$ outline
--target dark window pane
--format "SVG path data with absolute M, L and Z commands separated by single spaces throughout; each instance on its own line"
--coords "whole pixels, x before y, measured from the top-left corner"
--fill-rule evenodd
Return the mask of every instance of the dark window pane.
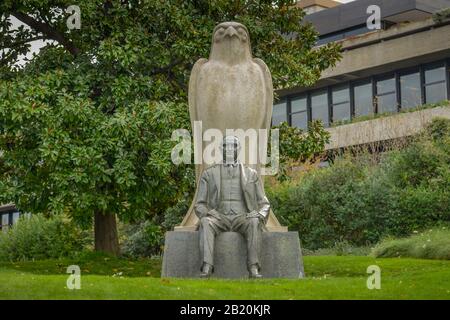
M 395 93 L 386 95 L 380 96 L 378 96 L 378 113 L 395 112 L 397 111 L 397 98 Z
M 291 100 L 291 125 L 302 129 L 307 129 L 308 122 L 307 115 L 307 98 L 305 97 L 298 97 L 300 98 L 295 98 Z
M 428 85 L 425 87 L 426 93 L 425 92 L 426 98 L 426 103 L 434 103 L 442 101 L 447 99 L 447 89 L 446 84 L 447 83 L 444 82 L 435 84 L 431 85 Z
M 4 214 L 2 215 L 1 216 L 1 226 L 3 230 L 7 230 L 9 223 L 9 214 Z
M 318 39 L 317 44 L 318 45 L 322 45 L 330 42 L 337 41 L 343 39 L 345 35 L 341 33 L 342 34 L 335 34 L 323 36 Z
M 332 88 L 332 101 L 333 105 L 345 102 L 349 102 L 350 100 L 350 96 L 349 87 L 347 86 L 337 86 Z
M 441 67 L 440 67 L 428 70 L 425 70 L 425 84 L 433 83 L 436 82 L 441 81 L 445 81 L 445 67 L 443 66 Z
M 422 101 L 421 97 L 420 78 L 420 74 L 418 73 L 411 74 L 400 76 L 401 100 L 401 104 L 402 108 L 406 109 L 415 107 L 421 105 L 421 101 Z
M 337 33 L 325 35 L 320 37 L 317 43 L 318 45 L 325 44 L 330 42 L 339 40 L 347 38 L 352 36 L 366 33 L 372 31 L 368 29 L 366 25 L 362 25 L 355 28 Z
M 368 29 L 366 25 L 364 25 L 364 26 L 350 30 L 345 32 L 345 36 L 346 38 L 349 37 L 356 35 L 357 35 L 369 32 L 372 30 Z
M 277 104 L 276 103 L 273 107 L 272 124 L 272 126 L 276 126 L 280 124 L 282 122 L 287 122 L 287 117 L 286 102 L 282 102 Z
M 304 112 L 296 113 L 291 115 L 292 126 L 300 128 L 306 130 L 308 124 L 307 113 L 306 111 Z
M 446 77 L 445 72 L 445 67 L 438 67 L 433 69 L 425 70 L 425 89 L 426 103 L 435 103 L 447 99 L 447 88 L 445 78 Z
M 389 78 L 391 79 L 382 80 L 377 82 L 377 91 L 378 95 L 380 95 L 391 92 L 395 92 L 396 90 L 395 82 L 395 78 Z
M 314 93 L 311 94 L 311 105 L 312 119 L 315 120 L 322 120 L 323 123 L 325 127 L 329 126 L 328 102 L 328 96 L 327 91 L 322 90 L 318 92 Z
M 333 121 L 340 121 L 349 120 L 351 119 L 350 104 L 351 103 L 343 103 L 345 104 L 334 105 L 333 108 Z
M 350 93 L 349 86 L 345 85 L 343 86 L 337 86 L 332 88 L 333 117 L 333 121 L 337 121 L 350 120 Z
M 291 100 L 291 113 L 293 113 L 307 110 L 307 101 L 306 97 L 302 98 L 298 98 Z
M 355 115 L 356 116 L 363 116 L 373 114 L 373 109 L 372 86 L 371 82 L 366 84 L 356 85 L 354 88 Z
M 397 102 L 396 91 L 395 78 L 390 78 L 385 80 L 381 80 L 377 82 L 377 93 L 378 109 L 378 113 L 393 112 L 397 112 Z

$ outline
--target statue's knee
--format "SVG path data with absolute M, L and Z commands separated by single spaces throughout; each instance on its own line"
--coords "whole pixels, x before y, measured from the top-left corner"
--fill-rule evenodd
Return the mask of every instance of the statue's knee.
M 209 227 L 213 225 L 213 223 L 210 217 L 202 217 L 200 220 L 200 225 L 201 223 L 202 227 Z
M 251 220 L 250 218 L 250 223 L 251 227 L 255 228 L 260 226 L 260 220 L 256 218 L 252 218 Z

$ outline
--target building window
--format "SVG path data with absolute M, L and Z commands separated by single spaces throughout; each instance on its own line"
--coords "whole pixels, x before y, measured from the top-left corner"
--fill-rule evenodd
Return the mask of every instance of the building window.
M 9 213 L 4 213 L 2 214 L 1 215 L 1 226 L 0 226 L 3 231 L 7 230 L 10 224 L 9 221 Z
M 416 107 L 422 104 L 422 99 L 420 83 L 420 75 L 419 71 L 414 73 L 406 74 L 400 76 L 400 83 L 401 101 L 401 105 L 402 109 L 407 109 Z
M 395 112 L 397 111 L 397 103 L 396 84 L 395 77 L 389 78 L 377 81 L 377 97 L 378 113 Z
M 275 105 L 273 115 L 273 126 L 285 121 L 291 125 L 303 129 L 307 129 L 308 121 L 315 120 L 321 120 L 325 127 L 329 127 L 330 123 L 350 120 L 353 116 L 358 117 L 371 115 L 375 113 L 391 113 L 398 112 L 400 108 L 405 109 L 416 108 L 425 103 L 435 103 L 450 99 L 450 60 L 444 62 L 439 61 L 430 64 L 422 65 L 411 68 L 393 71 L 388 75 L 375 75 L 369 78 L 321 88 L 303 93 L 299 96 L 285 97 L 286 100 Z
M 332 98 L 333 122 L 338 121 L 345 121 L 351 119 L 350 98 L 350 90 L 348 84 L 343 86 L 337 86 L 332 88 Z
M 16 224 L 17 223 L 20 216 L 20 213 L 18 212 L 13 212 L 12 215 L 12 224 Z
M 272 125 L 272 126 L 276 126 L 282 123 L 283 122 L 287 122 L 287 105 L 285 101 L 277 103 L 273 106 Z
M 291 124 L 292 126 L 300 128 L 306 130 L 308 125 L 307 106 L 307 97 L 305 96 L 303 97 L 297 98 L 293 98 L 291 101 Z
M 17 222 L 20 216 L 20 215 L 19 211 L 14 211 L 14 210 L 18 210 L 17 209 L 13 209 L 13 211 L 12 212 L 11 210 L 3 212 L 0 213 L 0 230 L 6 231 L 9 227 Z
M 446 100 L 447 96 L 447 92 L 445 68 L 444 66 L 434 68 L 426 69 L 424 73 L 424 80 L 426 103 L 434 103 Z
M 312 93 L 311 96 L 311 108 L 312 120 L 322 120 L 323 123 L 325 127 L 329 127 L 329 121 L 328 98 L 328 92 L 325 88 L 325 90 L 320 90 Z
M 370 115 L 374 113 L 373 100 L 373 89 L 371 81 L 365 83 L 359 84 L 354 86 L 354 93 L 355 117 Z

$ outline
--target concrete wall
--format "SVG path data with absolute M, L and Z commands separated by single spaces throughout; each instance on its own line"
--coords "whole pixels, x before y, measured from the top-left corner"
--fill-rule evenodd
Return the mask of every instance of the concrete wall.
M 312 14 L 326 9 L 328 9 L 320 6 L 319 6 L 311 6 L 303 9 L 307 15 Z
M 450 0 L 357 0 L 328 9 L 305 17 L 305 21 L 310 22 L 314 25 L 317 31 L 322 35 L 338 32 L 350 28 L 366 24 L 368 16 L 367 9 L 370 5 L 378 5 L 381 9 L 381 19 L 394 22 L 409 21 L 430 17 L 436 11 L 450 6 Z
M 450 106 L 431 108 L 412 112 L 402 113 L 376 119 L 349 124 L 326 129 L 331 134 L 330 143 L 326 145 L 325 149 L 329 150 L 358 145 L 393 139 L 409 136 L 416 134 L 421 130 L 436 117 L 441 117 L 450 118 Z
M 389 64 L 393 64 L 410 59 L 416 59 L 417 57 L 439 53 L 450 49 L 450 25 L 448 25 L 392 39 L 388 37 L 409 32 L 415 29 L 432 26 L 432 21 L 428 21 L 395 27 L 390 30 L 382 32 L 375 32 L 362 36 L 347 40 L 342 43 L 344 50 L 342 60 L 333 68 L 328 69 L 322 73 L 322 79 L 373 68 Z M 349 50 L 352 46 L 362 45 L 373 41 L 378 41 L 377 43 Z

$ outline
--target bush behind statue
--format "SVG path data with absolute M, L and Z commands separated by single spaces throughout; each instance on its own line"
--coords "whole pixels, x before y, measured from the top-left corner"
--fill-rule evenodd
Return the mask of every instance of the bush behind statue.
M 83 250 L 87 243 L 86 233 L 77 228 L 71 221 L 61 216 L 55 216 L 47 218 L 40 214 L 36 214 L 29 217 L 22 216 L 15 225 L 5 232 L 0 232 L 0 260 L 5 261 L 14 261 L 37 260 L 41 259 L 69 257 Z
M 398 239 L 388 238 L 384 239 L 373 248 L 371 254 L 375 257 L 408 257 L 426 259 L 443 259 L 450 260 L 450 234 L 449 225 L 442 226 L 436 226 L 429 230 L 420 233 L 416 231 L 413 236 Z
M 121 248 L 124 255 L 133 258 L 159 256 L 162 252 L 164 240 L 164 233 L 161 227 L 151 220 L 146 220 L 135 224 L 125 225 L 123 229 L 124 237 Z
M 183 198 L 182 198 L 173 206 L 166 209 L 163 215 L 155 215 L 149 220 L 141 221 L 129 224 L 124 224 L 121 230 L 122 235 L 121 240 L 121 245 L 122 253 L 126 256 L 134 258 L 158 256 L 162 254 L 164 243 L 164 235 L 166 231 L 173 230 L 176 225 L 180 224 L 189 207 L 192 200 L 190 194 L 185 193 Z
M 422 230 L 437 223 L 450 221 L 450 120 L 439 119 L 432 122 L 430 126 L 406 148 L 387 152 L 381 156 L 380 161 L 374 161 L 374 156 L 367 154 L 356 157 L 345 155 L 337 159 L 330 167 L 308 172 L 296 183 L 292 182 L 267 190 L 275 213 L 283 223 L 291 230 L 299 230 L 302 245 L 309 249 L 332 247 L 337 243 L 346 241 L 352 245 L 362 246 L 375 243 L 385 236 L 407 236 L 415 230 Z

